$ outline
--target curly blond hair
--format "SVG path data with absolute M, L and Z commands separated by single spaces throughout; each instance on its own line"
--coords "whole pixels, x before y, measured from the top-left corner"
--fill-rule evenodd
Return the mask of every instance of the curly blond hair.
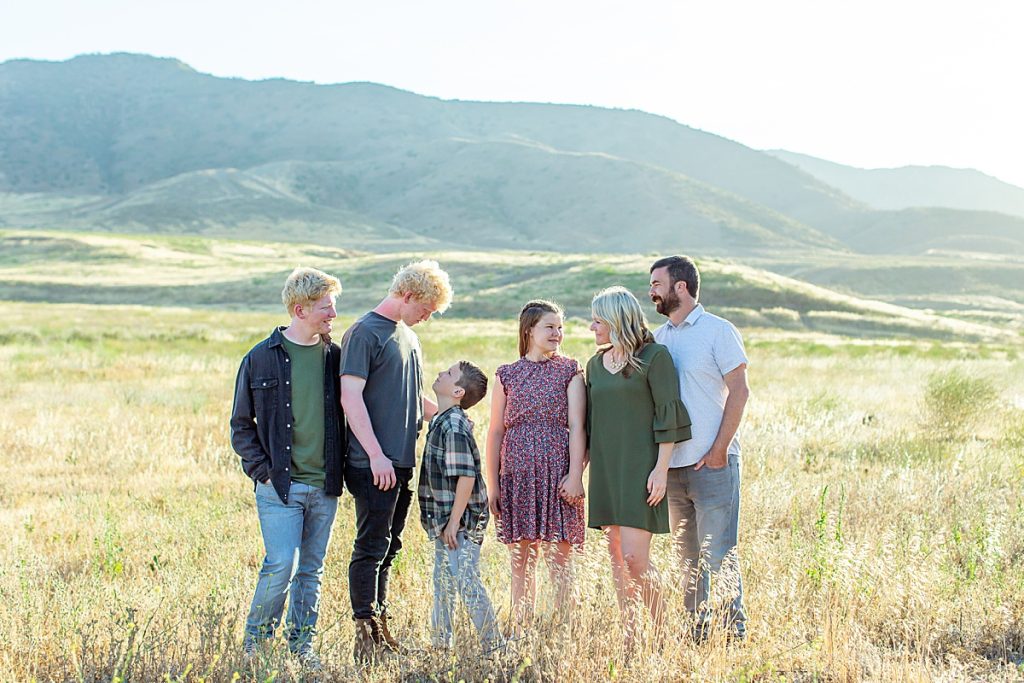
M 448 309 L 451 303 L 453 293 L 448 274 L 440 268 L 439 263 L 433 260 L 423 260 L 410 263 L 399 270 L 394 277 L 388 294 L 395 296 L 403 296 L 408 294 L 421 303 L 436 305 L 437 312 L 442 313 Z
M 306 267 L 296 267 L 287 278 L 281 294 L 282 302 L 290 314 L 294 314 L 294 305 L 309 306 L 327 294 L 339 295 L 342 290 L 342 285 L 338 279 L 318 269 Z

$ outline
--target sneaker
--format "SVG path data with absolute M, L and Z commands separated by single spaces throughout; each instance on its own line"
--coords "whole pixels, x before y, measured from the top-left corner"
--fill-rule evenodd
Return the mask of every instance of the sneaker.
M 710 621 L 699 621 L 691 627 L 690 633 L 693 643 L 698 645 L 706 643 L 710 637 L 712 625 Z

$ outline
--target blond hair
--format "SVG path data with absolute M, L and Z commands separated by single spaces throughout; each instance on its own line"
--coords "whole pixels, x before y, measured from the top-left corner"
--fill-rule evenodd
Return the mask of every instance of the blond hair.
M 622 286 L 612 286 L 598 292 L 592 300 L 592 315 L 609 326 L 610 345 L 626 359 L 627 367 L 624 373 L 628 376 L 627 372 L 630 368 L 638 370 L 643 366 L 637 354 L 648 344 L 655 341 L 648 327 L 645 315 L 636 297 Z
M 437 261 L 431 260 L 423 260 L 410 263 L 399 270 L 394 277 L 388 294 L 395 296 L 410 295 L 420 303 L 435 305 L 438 312 L 443 313 L 450 305 L 453 293 L 448 274 L 441 269 Z
M 338 295 L 343 291 L 340 281 L 336 278 L 318 269 L 306 267 L 296 267 L 287 278 L 281 294 L 282 302 L 290 315 L 294 315 L 294 306 L 299 305 L 304 307 L 309 306 L 327 294 Z

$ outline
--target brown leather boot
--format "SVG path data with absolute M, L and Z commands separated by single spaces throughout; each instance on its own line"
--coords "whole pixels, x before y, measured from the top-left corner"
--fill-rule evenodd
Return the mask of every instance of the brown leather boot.
M 382 637 L 378 622 L 375 618 L 362 619 L 354 617 L 355 627 L 355 638 L 353 648 L 353 659 L 356 664 L 367 664 L 379 659 L 387 653 L 388 647 Z
M 391 634 L 389 627 L 389 615 L 385 612 L 380 615 L 379 620 L 379 625 L 380 633 L 385 645 L 394 653 L 406 654 L 407 649 Z

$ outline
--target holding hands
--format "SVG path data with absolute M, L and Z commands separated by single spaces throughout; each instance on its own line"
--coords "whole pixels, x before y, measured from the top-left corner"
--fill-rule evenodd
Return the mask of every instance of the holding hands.
M 497 485 L 489 486 L 488 504 L 491 515 L 496 519 L 500 519 L 501 513 L 500 490 Z
M 575 504 L 582 500 L 585 496 L 585 494 L 582 480 L 582 476 L 570 472 L 561 479 L 558 490 L 560 497 L 568 503 Z

